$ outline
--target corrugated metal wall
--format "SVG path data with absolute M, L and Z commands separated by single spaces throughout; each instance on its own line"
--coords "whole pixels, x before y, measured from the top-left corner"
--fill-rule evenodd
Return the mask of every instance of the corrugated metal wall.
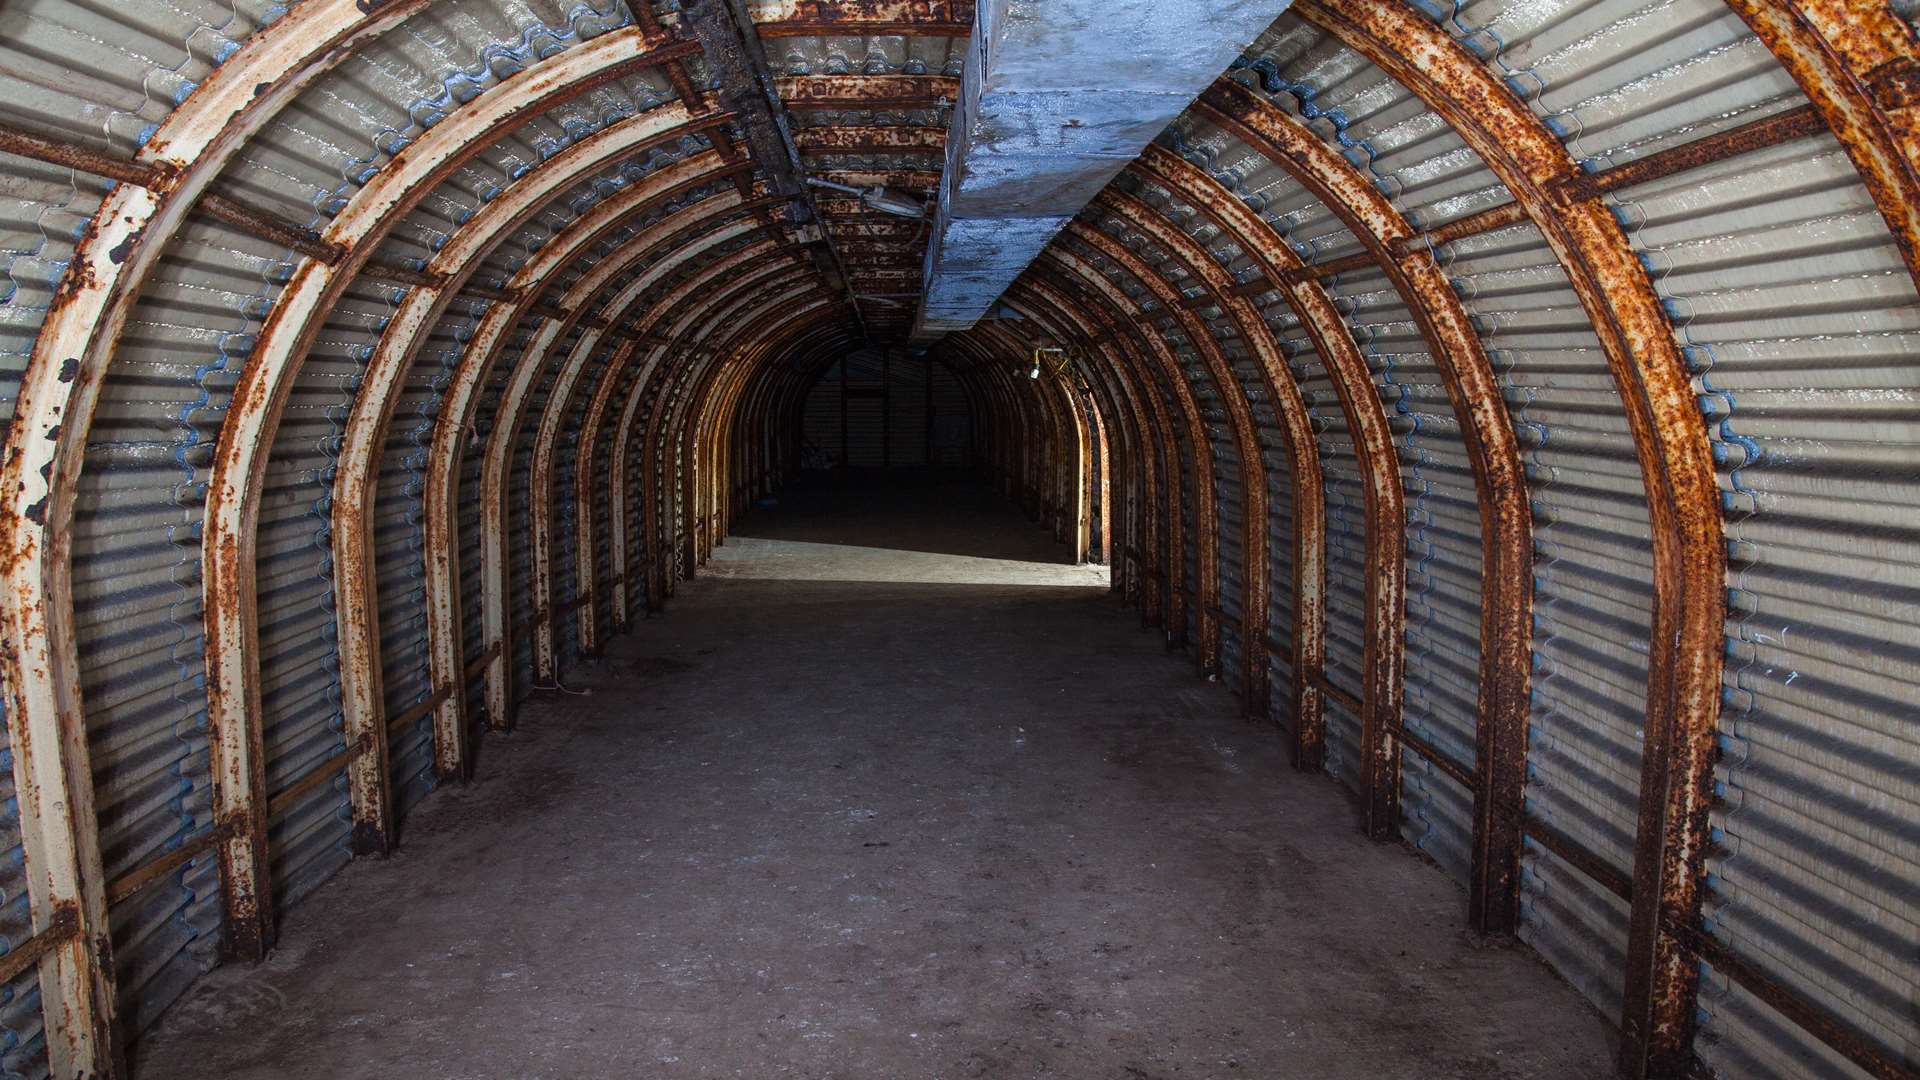
M 808 392 L 802 416 L 802 437 L 825 456 L 810 459 L 858 469 L 918 468 L 929 464 L 964 465 L 969 409 L 954 377 L 939 360 L 898 349 L 883 357 L 876 351 L 859 349 L 833 362 Z
M 1910 1061 L 1920 1038 L 1911 998 L 1920 976 L 1920 794 L 1912 699 L 1920 678 L 1920 512 L 1916 507 L 1920 307 L 1901 252 L 1839 143 L 1822 134 L 1717 163 L 1610 198 L 1674 325 L 1717 465 L 1731 571 L 1706 932 L 1797 994 Z M 234 384 L 299 255 L 197 217 L 168 246 L 104 375 L 72 529 L 76 621 L 106 873 L 112 878 L 207 834 L 209 804 L 199 542 L 209 463 Z M 1437 253 L 1498 374 L 1525 459 L 1535 547 L 1532 680 L 1528 717 L 1527 812 L 1622 872 L 1633 866 L 1653 598 L 1644 481 L 1606 358 L 1553 251 L 1529 224 L 1451 242 Z M 1774 55 L 1718 0 L 1539 5 L 1481 0 L 1423 10 L 1503 79 L 1588 169 L 1613 165 L 1805 101 Z M 420 135 L 526 66 L 636 19 L 620 0 L 443 0 L 325 74 L 252 140 L 216 186 L 241 202 L 316 228 Z M 327 314 L 272 443 L 257 562 L 268 791 L 281 792 L 344 747 L 334 627 L 331 492 L 349 409 L 403 287 L 360 279 Z M 1472 761 L 1478 692 L 1481 524 L 1466 451 L 1436 363 L 1401 295 L 1371 268 L 1325 281 L 1387 410 L 1406 500 L 1405 727 L 1456 761 Z M 37 0 L 0 11 L 0 95 L 6 120 L 125 157 L 282 6 L 250 1 L 119 6 Z M 1199 638 L 1202 552 L 1218 556 L 1224 675 L 1232 686 L 1266 640 L 1276 707 L 1291 699 L 1293 502 L 1284 447 L 1247 343 L 1217 309 L 1201 309 L 1257 424 L 1269 497 L 1269 626 L 1242 628 L 1245 486 L 1222 389 L 1184 329 L 1166 334 L 1209 441 L 1189 447 L 1179 401 L 1154 373 L 1142 385 L 1175 421 L 1186 561 L 1172 570 Z M 1287 15 L 1248 49 L 1231 74 L 1304 122 L 1420 227 L 1507 200 L 1492 170 L 1409 90 L 1307 21 Z M 380 460 L 374 533 L 385 710 L 397 713 L 428 696 L 421 490 L 439 399 L 485 307 L 455 299 L 414 359 Z M 804 415 L 804 436 L 853 466 L 963 464 L 978 440 L 964 390 L 944 365 L 860 351 L 823 376 Z M 5 156 L 0 169 L 0 399 L 8 412 L 51 296 L 108 183 L 67 169 Z M 675 96 L 663 73 L 614 78 L 495 141 L 446 177 L 379 247 L 383 262 L 420 267 L 487 203 L 573 142 Z M 1306 399 L 1326 479 L 1328 680 L 1350 694 L 1364 686 L 1364 479 L 1325 362 L 1288 307 L 1269 296 L 1262 313 Z M 123 1017 L 137 1031 L 215 961 L 221 913 L 211 856 L 201 856 L 111 912 Z M 1530 843 L 1520 935 L 1610 1018 L 1622 1007 L 1628 906 L 1600 883 Z M 1222 182 L 1311 264 L 1359 251 L 1357 238 L 1287 172 L 1197 114 L 1181 118 L 1160 141 Z M 1846 1076 L 1850 1067 L 1719 972 L 1706 972 L 1698 1053 L 1725 1076 Z M 337 777 L 276 816 L 269 834 L 276 904 L 295 904 L 349 858 L 346 784 Z M 958 73 L 964 38 L 783 38 L 767 52 L 780 75 Z M 502 240 L 473 279 L 493 289 L 605 197 L 711 143 L 693 135 L 578 182 Z M 523 408 L 508 492 L 515 687 L 531 688 L 530 438 L 578 330 L 555 343 Z M 1468 876 L 1471 795 L 1419 754 L 1404 754 L 1401 834 L 1459 880 Z M 479 468 L 507 378 L 532 343 L 525 327 L 509 334 L 480 401 L 462 468 L 459 532 L 466 655 L 480 655 Z M 553 602 L 576 598 L 573 484 L 584 391 L 562 419 L 552 508 Z M 0 1000 L 5 1070 L 28 1077 L 46 1072 L 31 974 Z M 1247 255 L 1150 182 L 1125 176 L 1116 187 L 1165 212 L 1239 281 L 1257 273 Z M 401 815 L 434 786 L 429 719 L 392 733 L 390 770 Z M 0 941 L 13 948 L 28 936 L 17 819 L 0 820 Z M 619 228 L 546 283 L 552 298 L 674 209 L 732 188 L 716 182 Z M 1178 292 L 1196 285 L 1174 256 L 1107 209 L 1083 217 L 1146 261 Z M 628 602 L 638 612 L 655 540 L 641 535 L 638 461 L 629 471 Z M 1328 771 L 1358 783 L 1359 718 L 1328 702 Z M 941 125 L 938 108 L 809 111 L 802 124 Z M 660 449 L 662 533 L 687 534 L 681 446 Z M 1140 304 L 1158 309 L 1148 290 L 1081 238 L 1057 242 Z M 579 659 L 574 619 L 554 620 L 561 671 Z M 614 346 L 603 340 L 585 359 L 579 387 L 591 388 Z M 1193 452 L 1210 455 L 1214 490 L 1196 493 Z M 1216 533 L 1196 536 L 1200 497 L 1218 514 Z M 611 573 L 607 531 L 596 529 L 596 565 Z M 675 408 L 688 388 L 675 384 L 648 407 Z M 477 727 L 478 684 L 463 689 Z

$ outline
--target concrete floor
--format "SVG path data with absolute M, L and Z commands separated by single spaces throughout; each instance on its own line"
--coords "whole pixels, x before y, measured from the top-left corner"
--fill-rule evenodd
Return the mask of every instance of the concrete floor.
M 1362 841 L 1349 800 L 1332 781 L 1290 772 L 1275 733 L 1239 720 L 1225 690 L 1199 681 L 1104 590 L 1104 570 L 1054 564 L 1063 551 L 987 494 L 952 486 L 918 494 L 809 491 L 752 515 L 669 607 L 570 678 L 592 696 L 539 698 L 523 711 L 518 733 L 486 744 L 475 783 L 438 792 L 408 820 L 395 858 L 355 863 L 283 920 L 280 948 L 258 968 L 225 967 L 204 980 L 137 1046 L 137 1077 L 791 1077 L 795 1078 L 1600 1077 L 1609 1071 L 1603 1022 L 1527 951 L 1463 932 L 1463 891 L 1403 847 Z

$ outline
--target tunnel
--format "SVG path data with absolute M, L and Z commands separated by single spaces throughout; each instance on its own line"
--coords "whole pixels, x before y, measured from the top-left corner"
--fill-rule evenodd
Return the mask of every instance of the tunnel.
M 15 0 L 0 6 L 0 550 L 5 812 L 0 818 L 0 1075 L 30 1078 L 503 1076 L 1920 1078 L 1920 57 L 1913 0 L 1047 0 Z

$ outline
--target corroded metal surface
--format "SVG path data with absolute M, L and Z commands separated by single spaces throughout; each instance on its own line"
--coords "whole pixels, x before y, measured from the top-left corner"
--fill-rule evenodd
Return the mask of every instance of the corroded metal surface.
M 1075 315 L 1074 306 L 1044 282 L 1044 271 L 1017 280 L 1009 292 L 1040 320 L 1052 323 L 1052 335 L 1059 339 L 1075 341 L 1081 355 L 1088 358 L 1088 373 L 1106 387 L 1107 406 L 1103 416 L 1117 419 L 1125 447 L 1114 463 L 1122 478 L 1113 485 L 1127 495 L 1127 506 L 1113 518 L 1125 535 L 1114 551 L 1136 550 L 1147 563 L 1159 566 L 1159 525 L 1161 453 L 1175 445 L 1174 437 L 1159 409 L 1143 414 L 1132 358 L 1120 350 L 1102 350 L 1094 345 L 1090 326 Z M 1116 588 L 1142 608 L 1143 621 L 1149 624 L 1158 617 L 1157 592 L 1139 589 L 1136 577 L 1139 567 L 1137 558 L 1123 556 L 1114 561 Z M 1132 470 L 1136 465 L 1139 470 L 1137 494 Z
M 721 122 L 711 118 L 660 129 L 647 125 L 613 127 L 555 157 L 501 198 L 492 201 L 445 246 L 428 268 L 447 277 L 443 287 L 411 291 L 384 333 L 365 374 L 344 434 L 334 487 L 335 513 L 343 525 L 333 530 L 337 630 L 341 653 L 342 705 L 350 731 L 375 729 L 384 701 L 380 677 L 378 605 L 371 528 L 377 464 L 397 400 L 398 384 L 454 293 L 500 239 L 538 213 L 551 197 L 610 160 L 683 135 L 684 129 Z M 460 695 L 451 695 L 436 727 L 436 767 L 442 776 L 458 776 L 465 770 Z M 446 670 L 434 681 L 437 686 L 455 685 L 453 670 Z
M 868 36 L 898 34 L 966 37 L 971 31 L 975 7 L 971 0 L 756 0 L 749 6 L 758 34 L 763 38 L 795 37 Z
M 1670 326 L 1645 272 L 1610 213 L 1595 200 L 1568 204 L 1552 191 L 1580 171 L 1560 143 L 1477 59 L 1410 8 L 1397 2 L 1364 5 L 1348 0 L 1304 0 L 1295 9 L 1397 78 L 1441 115 L 1501 178 L 1553 249 L 1605 349 L 1639 454 L 1652 526 L 1655 599 L 1649 678 L 1640 814 L 1622 1063 L 1631 1076 L 1678 1073 L 1690 1058 L 1698 966 L 1681 943 L 1660 931 L 1660 912 L 1672 912 L 1690 924 L 1699 911 L 1723 645 L 1725 554 L 1716 482 L 1705 432 Z
M 264 326 L 253 362 L 243 372 L 221 431 L 208 490 L 203 561 L 209 724 L 257 728 L 261 711 L 257 606 L 253 576 L 256 519 L 270 448 L 299 367 L 319 331 L 317 316 L 331 308 L 384 233 L 436 183 L 485 146 L 488 137 L 601 81 L 613 65 L 632 65 L 635 51 L 653 45 L 639 34 L 612 33 L 526 71 L 503 92 L 481 96 L 405 150 L 335 216 L 323 238 L 351 252 L 336 266 L 305 259 L 295 272 Z M 392 841 L 385 738 L 373 738 L 374 752 L 356 759 L 349 771 L 356 852 L 384 853 Z M 690 118 L 683 107 L 672 103 L 586 142 L 609 161 L 620 148 L 683 124 Z M 347 739 L 350 744 L 380 730 L 368 711 L 349 711 Z
M 1172 485 L 1173 469 L 1169 471 L 1171 499 L 1166 535 L 1167 547 L 1164 611 L 1166 636 L 1171 645 L 1184 645 L 1190 604 L 1178 582 L 1187 541 L 1186 506 L 1190 505 L 1194 516 L 1193 536 L 1214 536 L 1213 460 L 1202 416 L 1177 358 L 1159 334 L 1146 332 L 1138 323 L 1136 303 L 1091 264 L 1057 243 L 1042 255 L 1061 267 L 1067 280 L 1079 281 L 1116 315 L 1115 321 L 1103 327 L 1102 338 L 1139 344 L 1142 355 L 1151 361 L 1184 419 L 1194 488 L 1190 492 Z M 1211 542 L 1197 550 L 1201 604 L 1217 608 L 1217 564 Z
M 105 366 L 145 280 L 192 204 L 252 135 L 359 42 L 377 36 L 425 6 L 425 0 L 399 1 L 373 13 L 347 0 L 310 3 L 233 56 L 143 145 L 136 162 L 171 178 L 165 188 L 121 184 L 102 204 L 61 280 L 20 385 L 3 463 L 8 509 L 0 518 L 8 577 L 0 612 L 9 647 L 2 651 L 23 845 L 27 855 L 30 918 L 43 929 L 58 909 L 72 912 L 80 927 L 68 947 L 50 951 L 40 965 L 50 1067 L 59 1074 L 119 1073 L 111 957 L 107 954 L 105 884 L 93 818 L 92 779 L 82 717 L 67 542 L 79 471 Z M 259 957 L 272 939 L 271 894 L 265 883 L 264 775 L 257 730 L 210 725 L 215 812 L 231 837 L 220 849 L 228 950 L 239 957 Z
M 1294 459 L 1317 457 L 1310 441 L 1301 447 L 1292 440 L 1305 426 L 1305 407 L 1297 395 L 1284 392 L 1293 385 L 1278 346 L 1248 301 L 1232 295 L 1232 279 L 1199 245 L 1146 203 L 1115 191 L 1107 191 L 1095 203 L 1113 209 L 1158 244 L 1229 312 L 1242 343 L 1254 356 L 1278 410 L 1287 411 L 1288 453 Z M 1212 369 L 1217 392 L 1226 404 L 1234 427 L 1242 474 L 1243 594 L 1241 617 L 1246 627 L 1256 627 L 1262 641 L 1269 621 L 1268 494 L 1264 462 L 1251 409 L 1223 353 L 1209 346 L 1213 336 L 1183 304 L 1176 304 L 1180 318 Z M 1247 645 L 1243 634 L 1243 695 L 1250 710 L 1265 713 L 1265 659 L 1262 651 Z
M 1902 24 L 1890 5 L 1861 0 L 1728 0 L 1728 4 L 1753 30 L 1790 73 L 1853 162 L 1903 254 L 1911 276 L 1920 286 L 1920 49 L 1911 30 Z
M 590 582 L 595 574 L 593 492 L 602 482 L 596 468 L 600 432 L 617 387 L 638 350 L 621 350 L 603 369 L 586 411 L 578 442 L 574 498 L 577 581 Z M 749 264 L 775 256 L 776 244 L 761 240 L 717 260 L 657 298 L 637 296 L 623 306 L 617 297 L 607 307 L 619 309 L 612 321 L 617 325 L 633 325 L 642 336 L 658 332 L 665 316 L 684 312 L 691 297 L 704 294 L 715 282 Z M 618 451 L 624 446 L 641 397 L 632 393 L 620 410 L 611 444 L 615 449 L 608 459 L 605 487 L 609 497 L 608 525 L 611 566 L 606 601 L 613 625 L 618 629 L 626 623 L 626 455 Z M 586 604 L 578 612 L 578 630 L 584 651 L 592 651 L 597 645 L 598 626 L 592 604 Z M 651 368 L 643 365 L 637 381 L 644 383 Z
M 634 7 L 542 58 L 500 63 L 472 98 L 457 95 L 354 175 L 311 235 L 260 191 L 243 146 L 286 155 L 270 126 L 324 77 L 427 8 L 426 0 L 304 0 L 216 59 L 170 112 L 150 93 L 151 138 L 115 141 L 129 159 L 0 125 L 0 150 L 114 179 L 111 189 L 76 184 L 72 260 L 59 260 L 60 215 L 39 221 L 60 279 L 24 372 L 9 431 L 5 682 L 33 938 L 18 950 L 38 970 L 54 1073 L 116 1071 L 108 907 L 218 852 L 229 951 L 255 958 L 273 939 L 266 822 L 347 772 L 361 849 L 389 843 L 387 740 L 396 726 L 433 714 L 435 772 L 464 775 L 467 684 L 484 670 L 490 721 L 511 722 L 514 637 L 532 630 L 539 673 L 561 673 L 553 632 L 572 613 L 584 648 L 626 621 L 631 588 L 704 561 L 742 507 L 795 470 L 807 382 L 869 329 L 904 331 L 898 297 L 917 293 L 924 224 L 877 216 L 855 199 L 822 196 L 819 219 L 862 297 L 844 304 L 807 277 L 806 236 L 787 231 L 754 175 L 771 153 L 712 113 L 685 13 Z M 1412 316 L 1459 420 L 1481 512 L 1475 767 L 1397 722 L 1398 528 L 1369 501 L 1366 684 L 1334 687 L 1325 676 L 1323 482 L 1294 461 L 1293 711 L 1310 740 L 1324 695 L 1352 700 L 1366 727 L 1370 831 L 1390 825 L 1398 742 L 1474 792 L 1473 921 L 1485 930 L 1511 927 L 1520 833 L 1632 904 L 1624 1072 L 1670 1076 L 1693 1067 L 1693 996 L 1700 963 L 1876 1076 L 1911 1068 L 1810 996 L 1800 966 L 1701 928 L 1727 558 L 1703 420 L 1649 272 L 1667 253 L 1642 233 L 1622 233 L 1634 199 L 1738 154 L 1778 165 L 1788 142 L 1831 130 L 1860 181 L 1846 196 L 1887 223 L 1896 246 L 1857 259 L 1844 223 L 1832 243 L 1884 286 L 1920 280 L 1920 78 L 1910 14 L 1857 0 L 1732 1 L 1738 50 L 1782 64 L 1780 110 L 1750 121 L 1745 100 L 1698 138 L 1680 125 L 1581 169 L 1510 87 L 1527 88 L 1515 53 L 1476 56 L 1451 39 L 1475 13 L 1438 23 L 1394 1 L 1302 0 L 1301 11 L 1337 42 L 1312 58 L 1330 73 L 1367 60 L 1427 103 L 1381 141 L 1325 142 L 1326 100 L 1293 113 L 1226 81 L 1193 114 L 1286 171 L 1345 224 L 1364 249 L 1304 264 L 1273 230 L 1283 214 L 1248 204 L 1203 168 L 1154 148 L 1133 169 L 1147 196 L 1108 195 L 1105 208 L 1129 223 L 1125 245 L 1080 225 L 1007 293 L 1022 313 L 942 346 L 982 423 L 973 448 L 1009 495 L 1085 553 L 1097 513 L 1118 591 L 1177 643 L 1194 620 L 1203 669 L 1218 664 L 1223 622 L 1245 646 L 1247 708 L 1264 701 L 1264 520 L 1265 470 L 1232 365 L 1235 341 L 1251 352 L 1294 451 L 1317 447 L 1255 300 L 1286 299 L 1333 368 L 1348 424 L 1364 445 L 1369 496 L 1399 497 L 1377 397 L 1349 335 L 1364 327 L 1318 284 L 1379 269 Z M 286 274 L 263 274 L 262 326 L 216 450 L 204 545 L 212 816 L 209 829 L 105 879 L 91 786 L 119 779 L 114 760 L 90 762 L 86 724 L 118 722 L 111 691 L 95 718 L 81 711 L 80 682 L 108 670 L 79 653 L 70 566 L 76 491 L 101 389 L 138 303 L 164 304 L 165 259 L 194 257 L 189 222 L 285 248 Z M 1503 238 L 1461 241 L 1524 222 L 1538 229 L 1579 300 L 1567 325 L 1598 334 L 1633 441 L 1654 535 L 1644 766 L 1633 878 L 1525 811 L 1530 494 L 1485 347 L 1445 268 Z M 329 309 L 355 279 L 408 287 L 379 329 L 343 435 L 328 511 L 345 736 L 340 749 L 265 796 L 259 658 L 253 529 L 280 409 Z M 934 0 L 755 0 L 757 31 L 800 59 L 773 87 L 795 113 L 789 162 L 847 182 L 930 193 L 959 79 L 915 72 L 899 38 L 932 37 L 936 68 L 971 22 L 972 4 Z M 490 301 L 439 398 L 424 483 L 426 681 L 385 715 L 380 631 L 414 617 L 376 585 L 374 514 L 388 432 L 427 341 L 456 329 L 455 294 Z M 563 140 L 451 225 L 408 213 L 455 167 L 541 109 L 659 63 L 636 117 Z M 492 248 L 615 153 L 701 132 L 714 148 L 617 196 L 512 267 L 470 281 Z M 462 631 L 458 471 L 488 375 L 522 323 L 537 319 L 481 464 L 485 582 L 479 646 Z M 1392 208 L 1403 195 L 1365 161 L 1417 127 L 1416 140 L 1460 138 L 1506 188 L 1406 199 L 1420 232 Z M 1244 625 L 1221 606 L 1215 469 L 1206 382 L 1218 393 L 1246 492 Z M 526 538 L 506 534 L 504 462 L 533 441 L 535 526 Z M 716 180 L 732 182 L 614 255 L 592 249 L 600 237 Z M 572 497 L 574 596 L 556 596 L 554 504 Z M 1076 365 L 1060 380 L 1027 378 L 1022 356 L 1038 344 L 1067 346 Z M 532 624 L 512 611 L 506 565 L 532 544 Z M 593 471 L 611 453 L 605 578 Z M 1202 228 L 1156 209 L 1161 187 L 1207 220 Z M 543 379 L 557 384 L 537 425 L 518 422 Z M 1265 276 L 1239 282 L 1222 269 L 1234 246 Z M 866 46 L 851 75 L 807 64 Z M 112 501 L 118 460 L 102 453 L 100 500 Z M 584 403 L 584 436 L 576 450 L 560 435 Z M 33 330 L 25 292 L 4 313 Z M 578 380 L 611 351 L 590 396 Z M 1890 442 L 1868 469 L 1905 461 Z M 111 929 L 148 919 L 133 903 Z
M 1208 273 L 1213 301 L 1232 314 L 1243 338 L 1254 348 L 1264 386 L 1283 432 L 1293 480 L 1293 592 L 1295 607 L 1291 629 L 1297 764 L 1318 769 L 1324 740 L 1324 712 L 1314 674 L 1324 672 L 1325 521 L 1324 479 L 1319 450 L 1300 388 L 1255 308 L 1223 271 L 1215 267 Z M 1269 277 L 1296 261 L 1289 249 L 1212 178 L 1176 156 L 1151 146 L 1137 167 L 1202 209 L 1259 260 Z M 1324 322 L 1302 317 L 1323 355 L 1342 359 L 1351 346 L 1345 334 L 1329 335 Z M 1258 643 L 1264 650 L 1267 619 L 1255 615 L 1246 621 L 1260 628 Z M 1369 619 L 1389 616 L 1370 607 Z M 1375 575 L 1388 573 L 1385 567 L 1372 567 Z M 1264 680 L 1257 691 L 1264 697 Z
M 525 351 L 524 362 L 516 365 L 497 406 L 486 447 L 482 477 L 482 615 L 486 641 L 509 641 L 513 632 L 509 583 L 507 501 L 508 466 L 518 435 L 525 402 L 543 368 L 538 361 L 570 328 L 570 320 L 548 321 Z M 653 224 L 630 244 L 636 258 L 661 247 L 681 257 L 694 254 L 684 246 L 691 235 L 701 234 L 707 246 L 750 232 L 756 224 L 747 218 L 711 229 L 713 219 L 746 205 L 732 192 L 712 197 Z M 658 173 L 596 207 L 596 226 L 580 230 L 583 243 L 612 227 L 648 199 L 669 197 L 665 191 L 700 182 L 721 163 L 717 154 L 695 158 Z M 511 727 L 514 696 L 510 687 L 510 665 L 505 654 L 490 666 L 487 694 L 490 723 L 502 730 Z M 553 617 L 549 576 L 533 574 L 535 605 L 527 618 L 538 641 Z M 588 286 L 570 289 L 563 306 L 579 317 L 579 308 L 605 280 L 597 275 Z M 536 667 L 535 676 L 552 677 L 552 670 Z
M 1476 751 L 1480 781 L 1476 793 L 1473 867 L 1470 880 L 1470 921 L 1484 931 L 1512 932 L 1518 922 L 1520 833 L 1526 763 L 1526 728 L 1530 688 L 1533 550 L 1531 518 L 1518 442 L 1490 363 L 1478 335 L 1429 248 L 1396 248 L 1415 232 L 1368 178 L 1290 114 L 1230 80 L 1221 80 L 1205 95 L 1196 110 L 1268 155 L 1335 211 L 1366 245 L 1365 259 L 1380 266 L 1406 303 L 1441 370 L 1472 467 L 1481 510 L 1483 598 L 1479 635 L 1480 655 Z M 1179 159 L 1165 152 L 1148 155 L 1146 168 L 1172 170 Z
M 776 89 L 787 108 L 810 110 L 872 109 L 877 110 L 922 108 L 930 103 L 951 102 L 957 98 L 959 87 L 958 78 L 936 75 L 817 75 L 776 78 Z

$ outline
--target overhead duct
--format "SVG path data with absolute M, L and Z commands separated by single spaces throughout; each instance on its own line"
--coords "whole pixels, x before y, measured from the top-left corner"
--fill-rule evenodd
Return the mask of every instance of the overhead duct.
M 962 99 L 951 123 L 933 238 L 926 255 L 924 295 L 914 328 L 916 339 L 966 329 L 980 319 L 1061 228 L 1188 105 L 1287 6 L 1288 0 L 1245 0 L 1173 5 L 1143 0 L 1071 0 L 1043 3 L 990 0 L 979 5 L 962 84 Z

